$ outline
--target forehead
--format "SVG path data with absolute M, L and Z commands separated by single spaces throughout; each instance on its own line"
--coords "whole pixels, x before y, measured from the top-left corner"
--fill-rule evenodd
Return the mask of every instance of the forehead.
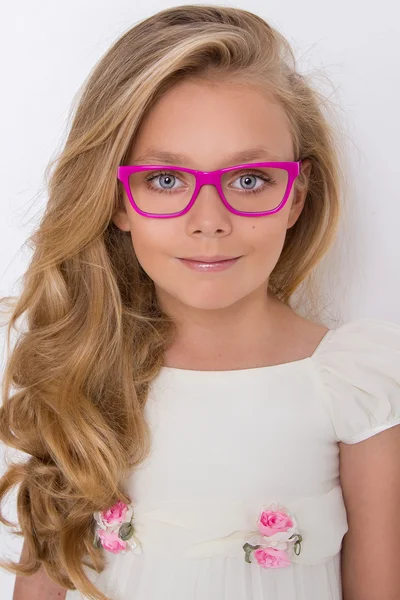
M 255 160 L 293 160 L 293 145 L 287 117 L 283 108 L 267 90 L 245 84 L 225 82 L 219 83 L 204 81 L 183 81 L 166 92 L 154 105 L 140 126 L 132 143 L 130 154 L 130 164 L 152 162 L 158 162 L 164 164 L 184 164 L 189 167 L 198 168 L 219 168 L 230 164 Z

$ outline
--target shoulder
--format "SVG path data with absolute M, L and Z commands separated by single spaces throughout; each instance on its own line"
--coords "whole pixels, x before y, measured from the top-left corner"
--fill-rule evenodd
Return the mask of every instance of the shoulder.
M 327 369 L 352 367 L 353 373 L 356 366 L 363 370 L 368 366 L 377 364 L 378 359 L 385 361 L 398 361 L 400 356 L 400 324 L 393 322 L 375 318 L 365 318 L 350 321 L 334 329 L 328 330 L 321 340 L 315 351 L 315 360 Z
M 321 385 L 321 393 L 331 415 L 338 441 L 353 443 L 363 440 L 400 422 L 400 324 L 375 318 L 361 318 L 349 322 L 335 329 L 329 330 L 322 339 L 311 358 L 312 368 Z

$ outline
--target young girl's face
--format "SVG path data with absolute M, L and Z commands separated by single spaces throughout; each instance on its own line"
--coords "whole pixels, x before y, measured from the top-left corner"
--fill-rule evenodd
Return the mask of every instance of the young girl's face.
M 202 187 L 192 208 L 185 214 L 178 217 L 165 219 L 144 217 L 135 211 L 124 192 L 124 207 L 114 214 L 113 221 L 121 230 L 130 231 L 135 253 L 142 267 L 154 282 L 159 303 L 170 313 L 179 311 L 183 306 L 201 309 L 221 309 L 265 293 L 266 283 L 281 254 L 287 229 L 294 225 L 302 209 L 305 195 L 293 189 L 284 208 L 277 213 L 259 217 L 246 217 L 233 214 L 226 208 L 214 186 L 207 185 Z M 153 155 L 156 150 L 178 153 L 185 157 L 179 162 L 169 164 L 207 171 L 251 162 L 295 160 L 291 138 L 283 109 L 263 92 L 247 85 L 232 82 L 212 84 L 199 81 L 183 81 L 168 91 L 154 106 L 138 130 L 127 164 L 167 164 L 155 156 L 136 160 L 151 149 Z M 191 257 L 195 255 L 241 257 L 232 267 L 219 272 L 201 272 L 189 269 L 178 257 Z M 262 146 L 266 150 L 250 160 L 235 161 L 229 155 Z M 310 166 L 303 162 L 303 170 Z

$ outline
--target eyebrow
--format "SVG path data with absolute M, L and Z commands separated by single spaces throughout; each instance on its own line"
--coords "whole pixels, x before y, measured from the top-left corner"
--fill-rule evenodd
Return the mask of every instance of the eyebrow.
M 149 148 L 141 155 L 135 158 L 131 163 L 133 165 L 138 162 L 157 161 L 167 164 L 183 165 L 188 163 L 189 159 L 186 155 L 154 148 Z M 222 163 L 228 162 L 243 163 L 254 160 L 254 159 L 265 158 L 272 161 L 283 161 L 283 158 L 270 152 L 268 148 L 262 146 L 239 151 L 222 156 Z

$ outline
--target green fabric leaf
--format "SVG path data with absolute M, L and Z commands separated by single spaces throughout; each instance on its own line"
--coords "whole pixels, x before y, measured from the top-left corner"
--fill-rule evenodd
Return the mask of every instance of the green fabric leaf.
M 132 537 L 134 530 L 133 525 L 130 523 L 123 523 L 119 529 L 118 533 L 118 537 L 123 540 L 125 541 L 130 538 Z

